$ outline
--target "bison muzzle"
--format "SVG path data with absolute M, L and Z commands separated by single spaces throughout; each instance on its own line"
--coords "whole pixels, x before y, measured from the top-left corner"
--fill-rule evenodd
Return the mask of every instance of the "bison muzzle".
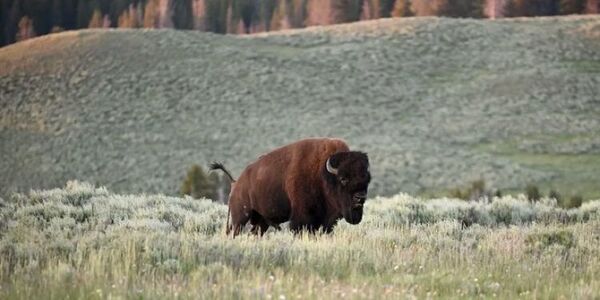
M 371 180 L 368 157 L 364 152 L 350 151 L 346 143 L 340 139 L 316 138 L 302 140 L 279 148 L 259 157 L 259 159 L 247 166 L 236 182 L 222 164 L 214 163 L 209 167 L 213 170 L 222 169 L 234 183 L 232 187 L 228 202 L 231 219 L 231 224 L 227 223 L 227 235 L 232 231 L 235 237 L 249 220 L 252 225 L 252 232 L 262 234 L 271 226 L 277 228 L 282 222 L 290 221 L 290 229 L 295 232 L 305 229 L 311 232 L 321 229 L 325 232 L 331 232 L 337 221 L 343 217 L 349 224 L 357 224 L 361 222 L 363 214 L 363 206 L 367 198 L 368 186 Z

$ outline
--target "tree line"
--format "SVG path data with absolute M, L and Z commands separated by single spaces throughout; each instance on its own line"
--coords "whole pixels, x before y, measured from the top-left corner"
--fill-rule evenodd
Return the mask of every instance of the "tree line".
M 600 11 L 600 0 L 0 0 L 0 46 L 21 40 L 50 33 L 76 29 L 109 27 L 134 28 L 170 28 L 209 31 L 217 33 L 249 33 L 302 27 L 314 25 L 325 25 L 389 17 L 430 16 L 465 17 L 474 18 L 497 17 L 540 16 L 592 13 Z

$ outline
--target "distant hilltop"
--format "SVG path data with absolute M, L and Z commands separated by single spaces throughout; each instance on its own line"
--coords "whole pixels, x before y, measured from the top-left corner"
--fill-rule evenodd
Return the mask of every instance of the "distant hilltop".
M 0 5 L 0 28 L 4 28 L 0 35 L 0 46 L 42 35 L 68 30 L 91 28 L 173 28 L 235 34 L 264 32 L 321 25 L 328 25 L 391 17 L 436 16 L 474 18 L 489 18 L 545 16 L 580 14 L 597 14 L 600 10 L 600 0 L 291 0 L 235 0 L 231 1 L 213 0 L 122 0 L 96 1 L 44 0 L 37 0 L 34 5 L 24 0 L 4 0 Z

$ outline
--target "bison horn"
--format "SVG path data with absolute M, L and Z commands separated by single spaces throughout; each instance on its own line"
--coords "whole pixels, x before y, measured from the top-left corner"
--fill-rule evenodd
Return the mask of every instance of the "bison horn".
M 329 173 L 336 175 L 338 174 L 338 170 L 337 169 L 332 167 L 330 163 L 330 162 L 329 158 L 326 163 L 326 168 Z

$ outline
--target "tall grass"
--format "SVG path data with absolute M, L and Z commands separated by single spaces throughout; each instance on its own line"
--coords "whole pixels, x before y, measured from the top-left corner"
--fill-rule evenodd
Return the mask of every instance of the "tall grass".
M 563 210 L 548 198 L 532 204 L 524 198 L 497 198 L 479 202 L 467 202 L 452 199 L 420 200 L 407 195 L 370 199 L 367 203 L 364 222 L 354 227 L 342 221 L 331 235 L 294 235 L 287 230 L 268 232 L 262 239 L 246 234 L 231 240 L 222 231 L 227 207 L 210 201 L 152 195 L 122 196 L 84 183 L 70 182 L 66 188 L 16 195 L 3 202 L 0 211 L 0 298 L 213 298 L 345 298 L 450 297 L 554 298 L 559 297 L 598 298 L 600 263 L 600 201 L 587 202 L 579 209 Z

